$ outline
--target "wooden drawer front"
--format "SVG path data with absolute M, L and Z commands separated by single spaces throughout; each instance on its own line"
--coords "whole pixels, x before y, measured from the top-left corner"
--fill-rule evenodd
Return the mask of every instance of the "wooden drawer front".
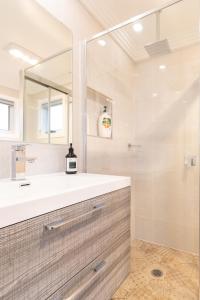
M 128 232 L 122 236 L 108 249 L 94 261 L 91 263 L 72 279 L 69 281 L 61 288 L 48 298 L 48 300 L 81 300 L 85 299 L 90 300 L 105 300 L 110 299 L 123 280 L 126 278 L 130 271 L 130 233 Z
M 35 299 L 40 300 L 45 299 L 92 261 L 114 242 L 118 236 L 129 230 L 130 224 L 130 194 L 129 187 L 121 190 L 117 191 L 58 210 L 8 227 L 0 229 L 0 299 L 7 300 Z

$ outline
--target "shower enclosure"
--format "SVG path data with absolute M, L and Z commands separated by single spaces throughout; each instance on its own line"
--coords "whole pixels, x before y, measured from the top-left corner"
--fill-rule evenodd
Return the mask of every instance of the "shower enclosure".
M 86 42 L 86 81 L 87 93 L 85 107 L 85 111 L 87 118 L 87 142 L 85 162 L 87 167 L 87 172 L 132 176 L 132 191 L 131 222 L 133 257 L 133 268 L 131 272 L 136 272 L 148 279 L 144 282 L 139 284 L 140 289 L 150 287 L 150 293 L 146 296 L 165 297 L 169 299 L 198 299 L 199 287 L 199 266 L 198 262 L 199 250 L 199 151 L 200 133 L 199 129 L 200 103 L 200 31 L 199 27 L 200 5 L 198 0 L 180 0 L 171 2 L 167 5 L 157 8 L 135 17 L 95 36 Z M 103 138 L 98 135 L 98 118 L 106 104 L 112 108 L 112 138 Z M 156 274 L 163 275 L 162 280 L 157 285 L 152 281 Z M 137 298 L 137 291 L 138 281 L 130 293 Z M 138 274 L 133 274 L 136 282 Z M 155 268 L 159 273 L 153 273 Z M 92 88 L 93 94 L 89 93 Z

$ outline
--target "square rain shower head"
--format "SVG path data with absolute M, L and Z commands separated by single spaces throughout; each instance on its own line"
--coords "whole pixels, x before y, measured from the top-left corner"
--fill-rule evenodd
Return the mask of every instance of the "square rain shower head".
M 152 57 L 168 54 L 171 52 L 168 40 L 166 39 L 162 40 L 160 40 L 158 41 L 144 46 L 145 50 L 146 50 L 150 57 Z

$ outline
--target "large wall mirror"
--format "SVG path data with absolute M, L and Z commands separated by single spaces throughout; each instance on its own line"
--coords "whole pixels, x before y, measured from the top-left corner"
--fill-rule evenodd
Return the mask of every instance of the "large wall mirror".
M 0 32 L 1 36 L 0 49 L 0 140 L 10 140 L 40 143 L 67 144 L 72 138 L 72 33 L 68 28 L 56 19 L 38 4 L 37 0 L 0 0 Z

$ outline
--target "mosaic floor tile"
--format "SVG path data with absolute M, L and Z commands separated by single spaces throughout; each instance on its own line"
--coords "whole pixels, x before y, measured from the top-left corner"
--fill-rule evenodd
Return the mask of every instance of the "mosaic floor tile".
M 113 296 L 112 300 L 123 300 L 121 299 L 130 300 L 198 300 L 199 277 L 198 270 L 199 268 L 198 257 L 191 254 L 149 243 L 137 240 L 136 239 L 131 251 L 131 272 L 127 278 Z M 154 277 L 151 272 L 154 268 L 162 271 L 162 277 Z

